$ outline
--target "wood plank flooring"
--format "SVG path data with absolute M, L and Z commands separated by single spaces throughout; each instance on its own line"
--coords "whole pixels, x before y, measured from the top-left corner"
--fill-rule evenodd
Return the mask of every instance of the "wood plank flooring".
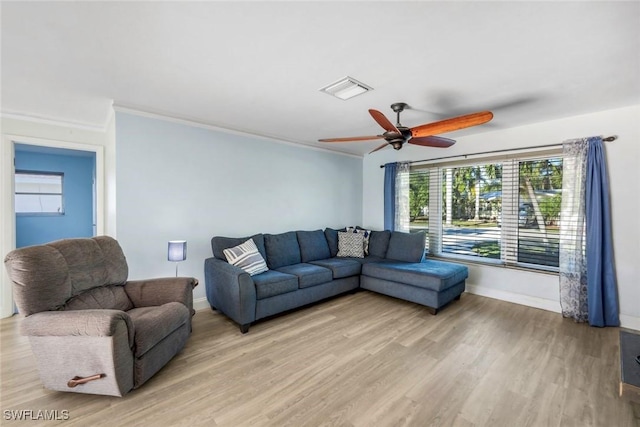
M 56 392 L 42 389 L 27 338 L 18 335 L 19 316 L 0 321 L 1 367 L 0 424 L 9 426 L 21 423 L 6 419 L 7 410 L 68 410 L 69 420 L 21 422 L 30 425 L 99 426 L 486 426 L 640 426 L 637 406 L 618 397 L 619 375 L 618 328 L 596 329 L 563 318 L 558 314 L 467 294 L 432 317 L 423 306 L 364 291 L 346 295 L 253 325 L 246 336 L 225 317 L 208 309 L 196 313 L 193 334 L 186 348 L 145 385 L 122 398 Z

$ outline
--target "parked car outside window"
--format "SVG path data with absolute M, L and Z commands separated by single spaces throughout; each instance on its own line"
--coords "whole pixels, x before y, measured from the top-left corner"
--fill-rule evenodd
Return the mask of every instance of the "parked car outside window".
M 528 202 L 521 202 L 519 206 L 518 219 L 518 225 L 521 227 L 533 227 L 537 225 L 537 221 L 535 216 L 535 212 L 532 203 Z M 501 211 L 497 218 L 497 222 L 498 226 L 501 226 Z

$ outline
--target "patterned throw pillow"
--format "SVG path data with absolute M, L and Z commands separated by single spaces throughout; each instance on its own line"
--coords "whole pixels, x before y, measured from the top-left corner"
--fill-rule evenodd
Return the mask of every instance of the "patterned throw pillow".
M 369 241 L 371 234 L 371 230 L 368 230 L 356 227 L 347 227 L 346 231 L 348 232 L 355 233 L 362 233 L 364 236 L 363 240 L 364 256 L 369 255 Z
M 363 233 L 343 232 L 338 232 L 338 250 L 337 257 L 349 257 L 364 258 L 364 251 L 363 240 L 364 238 Z
M 250 239 L 245 242 L 233 248 L 224 249 L 223 252 L 229 264 L 231 264 L 241 268 L 252 276 L 264 272 L 268 270 L 267 264 L 259 252 L 253 240 Z

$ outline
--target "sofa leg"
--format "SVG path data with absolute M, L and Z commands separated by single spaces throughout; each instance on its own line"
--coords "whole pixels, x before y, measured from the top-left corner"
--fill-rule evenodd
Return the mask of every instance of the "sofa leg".
M 430 314 L 432 315 L 436 315 L 438 311 L 438 309 L 436 308 L 430 307 L 426 307 Z
M 210 305 L 210 306 L 212 310 L 213 311 L 217 311 L 215 307 L 212 305 Z
M 457 300 L 460 300 L 461 299 L 461 295 L 462 294 L 458 295 L 453 299 Z
M 249 328 L 250 324 L 241 324 L 240 326 L 240 330 L 242 334 L 246 334 L 249 330 Z

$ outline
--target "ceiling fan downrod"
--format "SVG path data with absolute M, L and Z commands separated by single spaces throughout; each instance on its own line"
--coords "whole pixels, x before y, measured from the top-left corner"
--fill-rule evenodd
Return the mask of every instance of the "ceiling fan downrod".
M 397 127 L 402 126 L 400 122 L 400 113 L 407 107 L 407 103 L 397 102 L 399 103 L 395 103 L 391 104 L 391 108 L 397 115 Z
M 403 146 L 411 137 L 411 133 L 409 129 L 403 126 L 400 121 L 400 114 L 407 106 L 408 104 L 401 102 L 391 104 L 391 108 L 397 115 L 397 120 L 396 127 L 400 133 L 400 137 L 386 140 L 395 150 L 400 150 Z

